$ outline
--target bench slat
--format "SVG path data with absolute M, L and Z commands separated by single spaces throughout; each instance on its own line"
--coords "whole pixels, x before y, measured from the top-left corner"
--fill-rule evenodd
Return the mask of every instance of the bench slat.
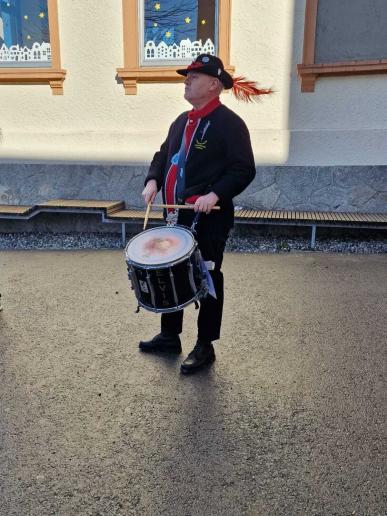
M 351 214 L 351 215 L 354 221 L 359 222 L 360 222 L 360 219 L 358 215 L 354 213 Z
M 33 210 L 34 206 L 21 205 L 15 206 L 17 205 L 0 205 L 0 214 L 8 215 L 26 215 Z
M 122 210 L 109 214 L 108 218 L 111 219 L 129 220 L 134 218 L 137 219 L 141 219 L 141 220 L 145 218 L 145 210 L 132 210 Z M 151 211 L 149 215 L 149 219 L 163 219 L 163 212 L 159 211 Z
M 38 205 L 38 207 L 44 208 L 73 209 L 98 210 L 105 209 L 108 214 L 124 209 L 125 205 L 123 201 L 99 200 L 90 200 L 68 199 L 55 199 Z
M 343 217 L 342 213 L 341 213 L 338 212 L 333 215 L 333 220 L 336 221 L 341 221 L 339 222 L 343 221 Z
M 326 221 L 325 213 L 320 211 L 319 213 L 318 211 L 319 215 L 319 220 L 322 221 Z
M 371 221 L 375 220 L 373 215 L 373 217 L 371 217 L 367 214 L 365 214 L 367 213 L 363 214 L 364 221 L 367 222 L 373 222 Z
M 381 214 L 377 214 L 376 213 L 375 218 L 378 222 L 387 222 L 387 216 L 385 216 Z

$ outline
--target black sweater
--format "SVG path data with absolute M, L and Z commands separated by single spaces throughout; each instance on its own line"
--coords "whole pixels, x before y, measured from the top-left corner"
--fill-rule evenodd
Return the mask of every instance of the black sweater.
M 233 224 L 233 197 L 241 193 L 255 177 L 255 164 L 248 130 L 243 120 L 226 106 L 220 105 L 206 117 L 202 118 L 194 136 L 185 166 L 185 199 L 195 195 L 203 195 L 212 191 L 219 197 L 219 204 L 222 209 L 218 212 L 214 211 L 207 217 L 217 231 L 223 229 L 228 230 Z M 158 188 L 162 188 L 171 163 L 171 158 L 179 151 L 184 130 L 187 120 L 188 112 L 184 112 L 172 123 L 167 137 L 160 149 L 154 156 L 145 183 L 152 179 L 156 179 Z

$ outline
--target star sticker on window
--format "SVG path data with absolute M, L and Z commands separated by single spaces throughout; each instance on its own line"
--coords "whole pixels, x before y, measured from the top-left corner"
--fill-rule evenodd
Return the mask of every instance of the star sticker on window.
M 157 27 L 158 25 L 155 21 L 153 24 L 154 27 Z
M 154 7 L 155 7 L 156 10 L 160 10 L 161 6 L 161 4 L 160 3 L 156 3 Z
M 191 19 L 188 17 L 185 18 L 185 23 L 188 24 L 191 22 Z
M 40 12 L 39 15 L 39 17 L 43 19 L 45 17 L 45 13 L 44 12 Z
M 165 34 L 166 38 L 170 38 L 171 36 L 171 32 L 169 31 L 168 30 Z
M 28 15 L 24 15 L 24 19 L 27 20 L 28 20 Z
M 30 40 L 31 38 L 31 36 L 29 35 L 27 35 L 27 39 Z
M 201 22 L 202 25 L 205 25 L 207 23 L 206 20 L 207 19 L 202 19 Z

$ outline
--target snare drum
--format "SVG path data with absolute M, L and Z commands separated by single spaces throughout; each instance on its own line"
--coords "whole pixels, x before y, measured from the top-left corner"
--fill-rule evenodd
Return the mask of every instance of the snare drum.
M 139 305 L 150 311 L 165 313 L 177 311 L 206 295 L 208 291 L 208 287 L 206 277 L 201 266 L 201 255 L 196 241 L 191 231 L 181 226 L 163 226 L 149 229 L 138 234 L 128 242 L 125 251 L 125 258 L 128 268 L 129 277 Z

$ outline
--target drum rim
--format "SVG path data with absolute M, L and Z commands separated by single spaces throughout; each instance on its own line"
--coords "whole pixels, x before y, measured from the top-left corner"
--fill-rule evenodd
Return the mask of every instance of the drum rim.
M 193 248 L 184 255 L 170 262 L 166 262 L 162 264 L 149 264 L 145 265 L 141 263 L 135 261 L 127 257 L 127 249 L 133 240 L 137 238 L 141 233 L 139 233 L 130 239 L 127 244 L 124 250 L 125 260 L 128 265 L 132 265 L 136 266 L 141 269 L 145 270 L 150 269 L 148 270 L 162 269 L 175 266 L 189 258 L 198 248 L 198 244 L 192 232 L 189 228 L 181 225 L 174 225 L 169 227 L 176 228 L 181 229 L 188 233 L 192 236 L 193 240 Z M 151 228 L 145 231 L 152 231 L 158 229 L 164 228 L 168 228 L 169 226 L 156 226 L 158 227 Z
M 183 309 L 194 302 L 199 301 L 208 294 L 208 289 L 202 288 L 192 299 L 180 305 L 178 305 L 168 308 L 162 309 L 164 308 L 152 308 L 148 305 L 146 305 L 142 302 L 136 298 L 138 305 L 145 309 L 145 310 L 150 311 L 156 313 L 172 313 Z

